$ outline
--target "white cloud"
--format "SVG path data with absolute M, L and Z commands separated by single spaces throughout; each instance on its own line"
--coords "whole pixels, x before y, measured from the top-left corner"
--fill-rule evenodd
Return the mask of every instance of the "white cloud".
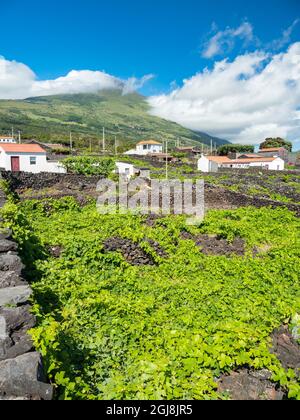
M 123 90 L 123 95 L 125 95 L 129 93 L 131 93 L 140 89 L 149 81 L 153 79 L 155 76 L 152 74 L 148 74 L 150 75 L 145 75 L 145 76 L 139 79 L 135 77 L 130 78 L 124 83 Z
M 154 76 L 152 75 L 147 75 L 140 79 L 135 78 L 131 78 L 127 80 L 122 80 L 104 72 L 84 70 L 82 71 L 71 71 L 66 76 L 51 80 L 38 80 L 34 72 L 27 65 L 13 61 L 9 61 L 0 56 L 0 99 L 24 99 L 30 97 L 55 95 L 60 94 L 87 93 L 93 93 L 101 90 L 114 89 L 122 89 L 124 94 L 131 93 L 140 88 Z
M 206 44 L 202 54 L 203 58 L 212 58 L 219 55 L 232 51 L 235 46 L 236 39 L 242 40 L 247 44 L 254 40 L 253 27 L 249 22 L 244 22 L 237 28 L 227 28 L 223 31 L 218 31 Z M 216 29 L 215 23 L 212 29 L 214 33 Z
M 281 49 L 290 43 L 292 34 L 296 26 L 300 23 L 300 19 L 296 19 L 287 29 L 283 31 L 282 35 L 280 38 L 273 41 L 268 45 L 267 44 L 267 48 L 270 48 L 275 50 L 279 50 Z
M 300 135 L 300 43 L 294 43 L 285 53 L 277 54 L 269 54 L 257 51 L 239 56 L 232 62 L 225 60 L 215 63 L 213 70 L 207 69 L 184 81 L 182 87 L 174 90 L 169 94 L 152 97 L 148 100 L 152 108 L 152 114 L 171 120 L 191 129 L 202 131 L 240 143 L 258 143 L 266 137 L 275 136 L 280 136 L 296 140 Z

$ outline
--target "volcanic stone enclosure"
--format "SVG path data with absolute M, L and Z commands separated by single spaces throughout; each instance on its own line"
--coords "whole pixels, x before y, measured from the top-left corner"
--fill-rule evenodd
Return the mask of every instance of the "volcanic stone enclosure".
M 31 308 L 29 302 L 32 291 L 29 285 L 23 277 L 24 266 L 18 254 L 17 244 L 13 241 L 11 236 L 12 232 L 7 229 L 0 229 L 0 400 L 51 400 L 53 397 L 53 390 L 52 386 L 46 383 L 46 379 L 44 375 L 41 355 L 34 350 L 32 341 L 28 331 L 35 326 L 36 319 L 31 313 Z M 0 189 L 0 207 L 2 208 L 6 201 L 5 194 Z

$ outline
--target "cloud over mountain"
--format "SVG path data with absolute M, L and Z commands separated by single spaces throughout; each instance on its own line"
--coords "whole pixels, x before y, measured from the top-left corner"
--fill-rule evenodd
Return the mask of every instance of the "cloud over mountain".
M 149 80 L 154 76 L 147 75 L 140 79 L 132 77 L 127 80 L 122 80 L 118 78 L 101 71 L 92 71 L 88 70 L 76 71 L 71 71 L 65 76 L 50 80 L 38 80 L 34 72 L 25 64 L 14 61 L 7 61 L 4 57 L 0 57 L 0 99 L 24 99 L 29 97 L 54 95 L 63 94 L 86 93 L 92 93 L 100 90 L 115 89 L 119 89 L 123 90 L 124 94 L 130 93 L 143 86 Z

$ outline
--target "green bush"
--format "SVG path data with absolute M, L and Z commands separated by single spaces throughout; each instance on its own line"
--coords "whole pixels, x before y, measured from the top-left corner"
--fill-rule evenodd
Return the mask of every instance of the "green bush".
M 66 159 L 62 161 L 62 164 L 68 173 L 72 173 L 91 176 L 96 175 L 107 177 L 112 173 L 115 168 L 115 163 L 114 159 L 110 158 L 93 157 L 83 156 L 78 157 L 71 157 Z

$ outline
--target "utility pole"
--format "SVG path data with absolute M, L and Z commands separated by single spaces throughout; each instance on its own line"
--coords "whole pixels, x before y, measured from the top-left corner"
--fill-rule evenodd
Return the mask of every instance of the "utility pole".
M 73 149 L 73 143 L 72 132 L 70 132 L 70 150 L 72 153 Z
M 102 140 L 103 146 L 103 154 L 106 150 L 105 137 L 105 127 L 103 127 L 103 142 Z
M 117 138 L 115 135 L 115 157 L 117 154 Z
M 211 156 L 213 153 L 213 141 L 211 138 Z
M 12 137 L 14 140 L 14 127 L 12 125 Z
M 166 140 L 166 180 L 168 180 L 168 140 Z
M 18 134 L 19 144 L 21 144 L 21 131 L 18 131 Z
M 92 153 L 92 141 L 90 137 L 89 141 L 89 145 L 90 153 Z

